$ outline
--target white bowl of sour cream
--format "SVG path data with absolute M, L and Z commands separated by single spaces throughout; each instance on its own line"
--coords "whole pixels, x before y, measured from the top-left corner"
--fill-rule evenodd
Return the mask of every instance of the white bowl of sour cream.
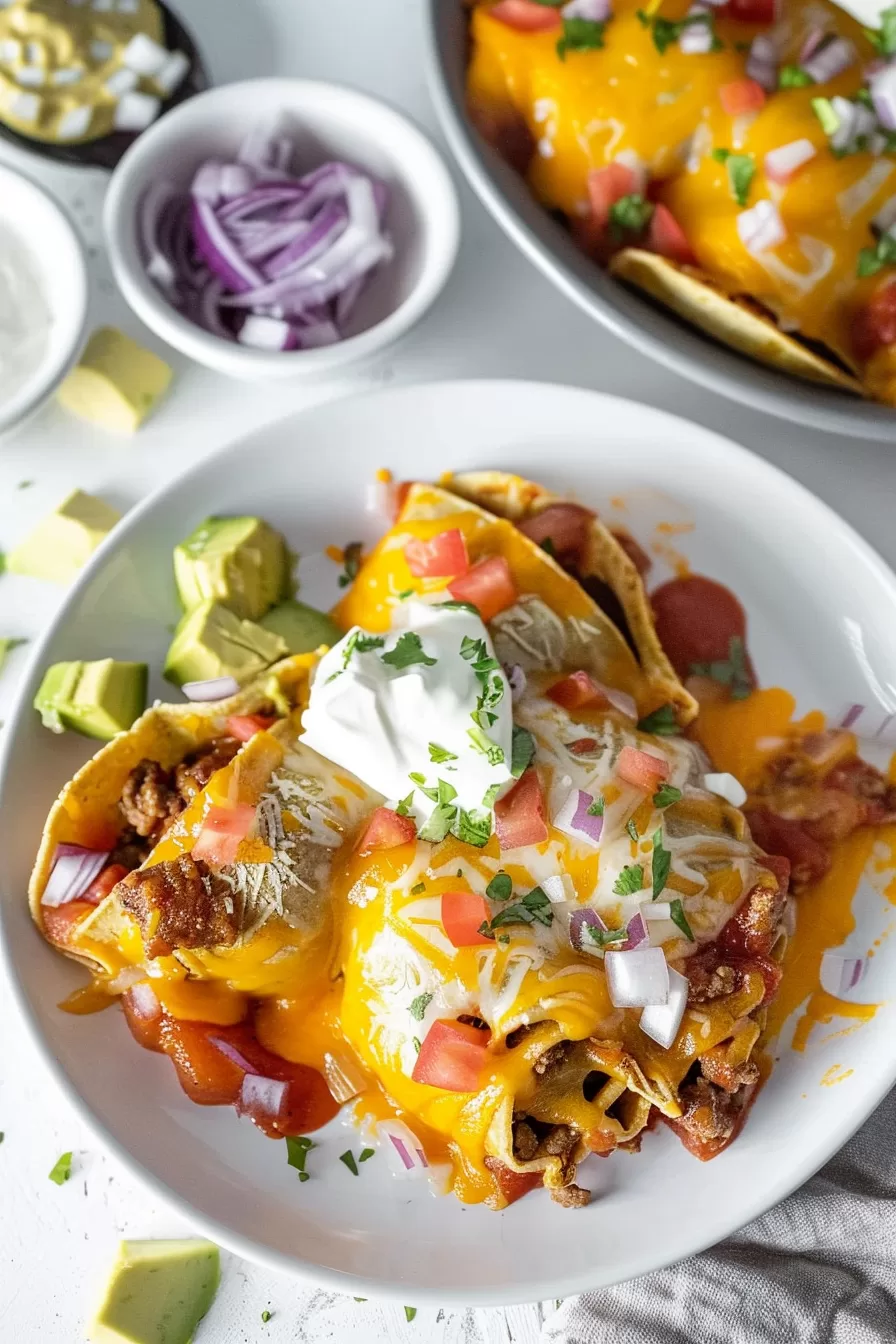
M 0 435 L 19 425 L 51 395 L 78 357 L 84 334 L 88 304 L 87 268 L 83 248 L 72 223 L 58 204 L 32 181 L 8 167 L 0 166 Z

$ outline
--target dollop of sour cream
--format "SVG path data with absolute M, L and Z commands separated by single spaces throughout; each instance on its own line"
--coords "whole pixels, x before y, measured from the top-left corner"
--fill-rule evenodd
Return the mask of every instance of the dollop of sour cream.
M 342 766 L 393 803 L 408 799 L 407 810 L 420 825 L 428 819 L 439 801 L 423 790 L 438 791 L 440 781 L 455 790 L 451 805 L 470 812 L 490 807 L 512 782 L 512 706 L 509 686 L 482 620 L 472 610 L 411 600 L 401 606 L 401 627 L 377 637 L 355 627 L 324 656 L 317 668 L 303 720 L 303 742 L 332 762 Z

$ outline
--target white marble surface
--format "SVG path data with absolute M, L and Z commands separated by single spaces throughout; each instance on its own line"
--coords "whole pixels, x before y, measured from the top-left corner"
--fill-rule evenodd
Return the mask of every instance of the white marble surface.
M 54 169 L 3 147 L 0 157 L 39 177 L 70 207 L 91 249 L 92 321 L 118 324 L 155 347 L 175 365 L 178 379 L 161 413 L 134 439 L 111 438 L 50 406 L 15 439 L 0 443 L 0 549 L 9 549 L 74 485 L 98 493 L 124 509 L 189 463 L 242 433 L 322 398 L 390 382 L 477 376 L 513 376 L 583 384 L 661 406 L 724 432 L 792 473 L 851 521 L 893 563 L 896 559 L 892 512 L 896 459 L 892 445 L 824 436 L 739 408 L 673 377 L 596 327 L 558 295 L 517 255 L 464 187 L 464 243 L 456 272 L 436 308 L 406 343 L 352 383 L 258 389 L 236 384 L 189 365 L 143 332 L 114 291 L 99 245 L 98 222 L 104 175 Z M 189 1230 L 153 1202 L 103 1153 L 41 1071 L 0 986 L 0 1191 L 0 1340 L 75 1344 L 119 1237 L 181 1235 Z M 436 133 L 422 73 L 419 0 L 342 0 L 338 7 L 305 0 L 183 0 L 178 8 L 196 32 L 217 81 L 274 71 L 347 81 L 399 104 Z M 243 1341 L 418 1341 L 423 1344 L 534 1344 L 551 1304 L 498 1311 L 421 1310 L 409 1323 L 401 1306 L 364 1303 L 318 1291 L 226 1256 L 223 1287 L 199 1338 L 201 1344 L 236 1344 Z M 0 636 L 35 635 L 50 619 L 63 594 L 45 585 L 8 575 L 0 579 Z M 8 706 L 26 651 L 17 650 L 0 676 L 0 720 Z M 74 1178 L 61 1188 L 46 1176 L 61 1152 L 75 1150 Z M 872 12 L 876 6 L 863 0 L 852 7 Z

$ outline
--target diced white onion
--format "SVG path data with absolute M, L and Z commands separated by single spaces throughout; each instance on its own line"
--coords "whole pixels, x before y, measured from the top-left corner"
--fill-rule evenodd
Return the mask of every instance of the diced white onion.
M 250 1114 L 261 1112 L 273 1119 L 280 1115 L 289 1083 L 284 1081 L 258 1075 L 246 1073 L 243 1078 L 239 1097 L 236 1104 L 237 1114 Z
M 89 50 L 91 57 L 96 61 L 101 63 L 107 60 L 112 56 L 114 48 L 110 42 L 102 39 L 96 39 L 91 42 Z
M 615 161 L 628 168 L 635 176 L 634 191 L 643 192 L 646 188 L 648 175 L 646 164 L 639 154 L 634 149 L 625 149 L 615 155 Z
M 889 232 L 896 222 L 896 195 L 893 195 L 877 213 L 873 218 L 872 223 L 872 227 L 880 233 Z
M 569 902 L 575 899 L 575 889 L 571 879 L 568 874 L 553 874 L 541 880 L 540 885 L 542 890 L 552 903 L 561 904 Z
M 610 1000 L 616 1008 L 657 1006 L 666 1004 L 669 997 L 669 969 L 662 948 L 639 948 L 628 951 L 607 951 L 604 960 Z
M 770 200 L 764 199 L 757 202 L 752 208 L 741 211 L 737 217 L 737 229 L 741 240 L 750 252 L 756 255 L 779 245 L 787 235 L 777 207 Z
M 649 920 L 671 919 L 671 902 L 654 901 L 642 903 L 641 912 L 644 917 Z
M 365 487 L 365 507 L 366 511 L 391 521 L 395 510 L 396 492 L 396 486 L 394 481 L 376 479 L 367 483 Z
M 333 1099 L 342 1104 L 359 1095 L 367 1086 L 367 1078 L 354 1056 L 345 1051 L 338 1054 L 328 1052 L 324 1053 L 324 1075 Z
M 107 92 L 115 98 L 119 98 L 124 94 L 136 88 L 139 76 L 132 70 L 124 66 L 112 72 L 103 85 Z
M 633 720 L 637 720 L 639 716 L 636 703 L 633 697 L 627 693 L 600 683 L 600 688 L 612 706 L 620 712 Z
M 161 108 L 161 104 L 158 98 L 137 91 L 133 91 L 123 96 L 116 107 L 113 122 L 116 130 L 139 132 L 145 130 L 157 117 Z
M 689 983 L 687 978 L 672 968 L 668 968 L 669 983 L 667 1003 L 660 1005 L 652 1005 L 645 1008 L 639 1020 L 640 1029 L 664 1049 L 669 1049 L 676 1039 L 687 1004 Z
M 875 111 L 882 126 L 889 131 L 896 130 L 896 64 L 889 64 L 871 78 L 870 91 Z
M 122 51 L 122 60 L 125 66 L 142 76 L 153 76 L 165 65 L 169 54 L 166 48 L 155 41 L 144 33 L 136 33 Z
M 0 41 L 0 60 L 9 62 L 13 62 L 21 58 L 22 50 L 22 45 L 19 40 L 12 38 L 8 38 Z
M 816 83 L 823 84 L 834 78 L 847 69 L 856 61 L 857 51 L 852 42 L 843 38 L 835 38 L 834 40 L 821 46 L 806 60 L 802 62 L 802 67 Z
M 561 8 L 562 18 L 579 18 L 594 22 L 606 22 L 611 16 L 611 7 L 610 0 L 571 0 Z
M 855 988 L 861 983 L 867 968 L 867 960 L 862 957 L 851 957 L 835 951 L 827 951 L 823 954 L 820 970 L 820 982 L 823 989 L 833 997 L 848 999 Z
M 92 119 L 93 111 L 92 107 L 88 105 L 82 105 L 69 109 L 61 118 L 57 127 L 57 134 L 61 140 L 78 139 L 83 138 L 87 133 Z
M 55 86 L 63 86 L 79 82 L 83 77 L 83 70 L 78 67 L 63 67 L 52 72 L 51 81 Z
M 30 123 L 36 121 L 43 101 L 39 95 L 32 93 L 17 92 L 10 97 L 7 105 L 11 114 L 19 120 Z
M 703 776 L 703 786 L 706 790 L 723 798 L 734 807 L 742 807 L 747 798 L 747 794 L 741 783 L 732 775 L 726 772 L 708 773 Z
M 27 87 L 41 87 L 45 82 L 45 72 L 42 66 L 36 66 L 29 65 L 22 66 L 15 72 L 17 83 Z
M 836 199 L 839 212 L 843 223 L 848 225 L 867 205 L 891 175 L 893 170 L 892 161 L 885 159 L 880 159 L 873 163 L 866 173 L 849 187 L 839 194 Z
M 687 26 L 682 33 L 679 42 L 679 48 L 683 54 L 706 54 L 712 49 L 713 35 L 709 25 L 705 23 L 695 23 Z
M 166 96 L 171 96 L 183 81 L 190 69 L 190 59 L 186 54 L 180 51 L 175 51 L 168 54 L 166 61 L 153 75 L 153 82 L 162 89 Z
M 238 693 L 240 688 L 238 683 L 233 677 L 225 676 L 198 681 L 184 683 L 181 688 L 183 692 L 190 701 L 198 702 L 224 700 Z
M 801 138 L 770 151 L 765 156 L 764 164 L 766 174 L 769 179 L 780 184 L 788 182 L 798 170 L 815 157 L 817 153 L 816 147 L 806 138 Z

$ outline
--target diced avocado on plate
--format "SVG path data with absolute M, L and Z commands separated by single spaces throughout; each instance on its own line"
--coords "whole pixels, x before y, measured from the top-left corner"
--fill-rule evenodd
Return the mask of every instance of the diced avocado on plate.
M 289 599 L 274 606 L 260 621 L 262 627 L 281 636 L 286 643 L 290 655 L 312 652 L 322 645 L 332 646 L 342 638 L 344 632 L 326 614 L 295 600 Z
M 73 661 L 54 664 L 46 672 L 34 700 L 34 706 L 40 713 L 45 727 L 59 733 L 69 729 L 93 738 L 108 740 L 131 727 L 145 709 L 148 671 L 147 664 L 117 661 L 109 658 L 93 662 Z
M 217 1246 L 202 1239 L 122 1241 L 102 1304 L 90 1329 L 92 1344 L 190 1344 L 200 1321 L 212 1305 L 220 1280 L 220 1256 Z
M 26 539 L 6 557 L 6 566 L 9 572 L 61 583 L 69 583 L 120 519 L 120 513 L 100 499 L 76 489 L 53 513 L 43 519 Z
M 209 600 L 215 600 L 241 618 L 258 621 L 287 590 L 290 561 L 283 537 L 260 518 L 245 516 L 241 517 L 209 517 L 174 550 L 175 577 L 182 604 L 187 611 Z
M 166 392 L 172 377 L 172 369 L 160 358 L 114 327 L 103 327 L 94 332 L 78 364 L 66 377 L 57 393 L 60 403 L 70 412 L 103 428 L 120 433 L 135 432 Z
M 230 675 L 241 683 L 259 674 L 267 667 L 287 654 L 287 644 L 279 634 L 265 629 L 249 620 L 242 620 L 227 608 L 214 601 L 205 601 L 184 615 L 178 626 L 167 656 L 164 671 L 165 677 L 177 685 Z

